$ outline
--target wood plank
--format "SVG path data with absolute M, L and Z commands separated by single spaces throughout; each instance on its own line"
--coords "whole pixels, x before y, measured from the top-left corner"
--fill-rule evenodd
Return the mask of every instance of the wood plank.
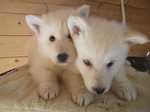
M 130 50 L 129 55 L 132 56 L 146 56 L 147 52 L 150 51 L 150 43 L 148 43 L 143 45 L 139 45 L 133 46 Z
M 84 2 L 84 0 L 45 0 L 43 1 L 47 4 L 59 5 L 70 6 L 75 6 L 82 5 Z
M 58 5 L 55 5 L 47 4 L 48 10 L 48 12 L 57 10 L 61 9 L 70 8 L 71 6 Z
M 99 9 L 100 3 L 99 3 L 94 0 L 93 1 L 89 0 L 85 0 L 84 3 L 90 5 L 90 9 L 92 10 L 90 10 L 92 14 L 97 15 L 99 15 Z
M 132 23 L 138 23 L 142 24 L 142 23 L 146 24 L 150 24 L 150 13 L 145 9 L 138 9 L 130 7 L 126 9 L 127 22 Z M 97 13 L 99 13 L 99 15 L 103 17 L 107 17 L 112 19 L 121 20 L 122 16 L 120 6 L 116 5 L 109 4 L 105 3 L 103 3 L 99 6 L 99 10 L 98 8 Z
M 141 24 L 143 23 L 139 24 L 135 24 L 129 23 L 129 26 L 132 26 L 130 27 L 140 32 L 145 34 L 146 35 L 150 38 L 150 25 L 148 24 Z
M 145 9 L 138 9 L 130 7 L 126 9 L 127 22 L 128 21 L 131 23 L 137 23 L 142 24 L 140 23 L 145 24 L 149 24 L 150 26 L 150 20 L 149 22 L 150 18 L 150 13 Z
M 21 0 L 21 2 L 25 2 L 36 3 L 40 4 L 41 3 L 57 4 L 62 5 L 70 5 L 74 6 L 75 5 L 79 5 L 83 4 L 87 2 L 96 2 L 97 4 L 104 3 L 116 5 L 120 5 L 120 0 Z M 127 4 L 125 4 L 129 7 L 142 8 L 146 9 L 150 9 L 150 0 L 125 0 Z M 9 0 L 12 1 L 16 1 L 20 2 L 20 0 Z
M 121 21 L 121 17 L 122 19 L 121 14 L 120 7 L 115 5 L 103 3 L 103 4 L 100 5 L 99 10 L 99 15 L 108 19 L 113 19 L 119 21 Z
M 24 36 L 21 37 L 21 36 L 16 37 L 12 36 L 0 36 L 0 52 L 1 50 L 0 55 L 0 57 L 13 57 L 20 56 L 18 57 L 23 56 L 27 56 L 27 43 L 30 37 Z
M 47 4 L 48 8 L 48 11 L 53 11 L 61 9 L 70 8 L 75 8 L 75 9 L 81 6 L 73 6 L 59 5 L 55 5 Z M 89 4 L 91 8 L 91 13 L 93 14 L 97 14 L 98 10 L 97 12 L 96 5 L 95 7 L 93 1 L 91 6 L 91 3 L 86 2 L 86 4 Z
M 26 25 L 26 24 L 24 20 L 24 15 L 10 14 L 0 14 L 0 25 L 4 28 L 0 30 L 0 35 L 28 35 L 32 34 L 29 32 L 31 32 Z M 119 6 L 115 6 L 110 4 L 102 4 L 99 9 L 95 8 L 95 10 L 93 7 L 93 12 L 97 12 L 97 14 L 101 15 L 99 16 L 105 17 L 109 19 L 121 20 L 121 15 L 120 8 Z M 135 11 L 134 9 L 133 11 L 133 7 L 131 11 L 129 8 L 127 15 L 128 14 L 127 18 L 129 23 L 134 23 L 143 24 L 144 22 L 144 26 L 146 24 L 150 24 L 149 20 L 150 16 L 143 12 L 147 12 L 144 10 L 140 11 L 140 10 Z M 54 8 L 55 9 L 59 7 L 60 9 L 60 5 L 52 5 L 50 6 L 49 4 L 49 10 L 51 10 L 51 12 Z M 61 8 L 64 7 L 66 6 L 61 6 Z M 134 16 L 135 14 L 135 18 Z
M 0 73 L 2 73 L 9 70 L 14 68 L 17 67 L 21 66 L 25 64 L 26 64 L 28 59 L 26 57 L 24 58 L 0 58 Z
M 10 0 L 8 1 L 15 2 L 23 2 L 30 3 L 34 3 L 38 4 L 45 3 L 44 0 Z
M 142 9 L 142 8 L 145 9 L 150 9 L 150 0 L 125 0 L 126 6 L 129 7 L 139 8 Z M 120 5 L 120 0 L 85 0 L 88 1 L 93 1 L 99 3 L 106 3 L 116 5 Z
M 129 25 L 130 26 L 131 26 L 139 31 L 143 32 L 144 33 L 150 37 L 150 14 L 148 14 L 148 12 L 144 9 L 138 9 L 132 8 L 128 8 L 127 13 L 127 22 Z M 121 15 L 120 6 L 104 3 L 102 4 L 101 4 L 99 8 L 97 10 L 97 14 L 101 17 L 107 18 L 108 19 L 120 21 L 122 20 Z
M 96 0 L 94 1 L 101 2 L 110 4 L 119 5 L 120 5 L 120 0 Z M 93 0 L 88 0 L 91 1 Z
M 139 8 L 150 9 L 150 0 L 128 0 L 127 5 L 130 6 Z
M 10 0 L 1 0 L 2 2 L 0 4 L 0 13 L 16 13 L 31 14 L 42 14 L 47 12 L 47 8 L 45 4 L 37 4 L 33 3 L 25 2 L 11 1 L 10 3 Z
M 31 32 L 27 26 L 25 22 L 25 15 L 17 14 L 4 14 L 0 13 L 0 27 L 1 27 L 0 31 L 0 35 L 31 35 Z

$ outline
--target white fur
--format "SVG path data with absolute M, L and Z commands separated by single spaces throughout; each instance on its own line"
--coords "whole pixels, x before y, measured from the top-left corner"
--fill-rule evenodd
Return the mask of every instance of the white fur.
M 32 15 L 26 16 L 26 20 L 28 25 L 33 32 L 35 33 L 35 37 L 31 39 L 31 41 L 29 49 L 29 58 L 30 72 L 32 75 L 35 82 L 37 83 L 38 87 L 38 92 L 41 97 L 47 100 L 47 99 L 51 99 L 57 96 L 59 92 L 59 85 L 58 78 L 64 79 L 63 80 L 72 96 L 73 101 L 78 104 L 81 105 L 87 105 L 91 102 L 93 101 L 93 95 L 90 93 L 88 91 L 84 86 L 81 79 L 80 75 L 77 71 L 75 65 L 74 67 L 74 62 L 76 58 L 76 51 L 71 40 L 67 37 L 69 33 L 66 22 L 69 15 L 76 15 L 81 16 L 87 18 L 89 13 L 89 7 L 86 5 L 84 5 L 79 8 L 75 10 L 73 9 L 63 9 L 48 13 L 47 15 L 43 15 L 42 17 L 30 16 Z M 63 53 L 63 52 L 67 53 L 69 56 L 68 60 L 64 63 L 60 63 L 57 58 L 58 54 Z M 49 41 L 49 37 L 52 35 L 56 38 L 54 42 Z
M 114 21 L 108 21 L 104 19 L 94 17 L 90 17 L 92 18 L 86 20 L 81 18 L 82 17 L 71 16 L 68 20 L 68 26 L 72 36 L 78 55 L 77 62 L 77 66 L 84 80 L 85 84 L 89 91 L 93 93 L 95 93 L 96 92 L 92 89 L 95 88 L 105 88 L 105 92 L 112 88 L 113 91 L 122 98 L 128 100 L 132 100 L 136 99 L 136 95 L 137 95 L 135 88 L 127 78 L 126 76 L 126 72 L 125 67 L 124 68 L 126 58 L 128 53 L 129 43 L 138 44 L 142 44 L 147 42 L 148 40 L 143 35 L 139 35 L 139 33 L 137 33 L 129 34 L 127 27 L 126 27 L 121 24 Z M 91 62 L 92 66 L 90 67 L 86 66 L 83 62 L 84 59 L 87 59 Z M 107 64 L 113 60 L 114 64 L 111 68 L 107 68 Z M 78 27 L 78 32 L 74 31 L 77 26 Z
M 42 25 L 42 21 L 40 17 L 35 16 L 31 15 L 29 15 L 25 17 L 26 22 L 30 28 L 30 29 L 36 33 L 38 33 L 38 29 L 36 28 L 39 27 Z M 36 26 L 34 25 L 37 25 L 37 27 Z
M 139 44 L 143 44 L 148 42 L 149 41 L 147 37 L 145 35 L 138 33 L 136 35 L 132 35 L 128 37 L 126 41 L 129 43 L 133 44 L 131 45 Z M 145 38 L 140 38 L 143 37 Z

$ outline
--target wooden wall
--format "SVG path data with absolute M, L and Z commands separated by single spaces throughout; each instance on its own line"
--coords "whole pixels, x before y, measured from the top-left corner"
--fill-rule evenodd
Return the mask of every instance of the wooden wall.
M 79 6 L 83 4 L 87 4 L 91 5 L 92 11 L 93 14 L 108 18 L 109 19 L 114 19 L 120 21 L 121 19 L 120 4 L 120 0 L 0 0 L 0 72 L 2 72 L 15 67 L 20 66 L 26 63 L 27 61 L 27 54 L 25 49 L 25 45 L 28 40 L 28 39 L 32 37 L 31 31 L 28 28 L 24 20 L 24 16 L 28 14 L 34 14 L 38 15 L 41 14 L 63 7 L 75 7 Z M 126 6 L 127 20 L 129 25 L 145 34 L 150 37 L 150 0 L 127 0 Z M 132 48 L 130 54 L 130 55 L 139 56 L 143 56 L 149 49 L 150 51 L 150 44 L 147 44 L 143 46 L 137 46 L 136 48 Z

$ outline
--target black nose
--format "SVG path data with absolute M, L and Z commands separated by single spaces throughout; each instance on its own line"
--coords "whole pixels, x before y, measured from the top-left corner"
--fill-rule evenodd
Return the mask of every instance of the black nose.
M 67 61 L 68 57 L 69 57 L 67 53 L 61 53 L 59 54 L 58 54 L 57 58 L 59 62 L 63 63 Z
M 105 89 L 106 88 L 102 88 L 98 87 L 99 88 L 93 88 L 93 90 L 96 94 L 100 94 L 104 93 Z

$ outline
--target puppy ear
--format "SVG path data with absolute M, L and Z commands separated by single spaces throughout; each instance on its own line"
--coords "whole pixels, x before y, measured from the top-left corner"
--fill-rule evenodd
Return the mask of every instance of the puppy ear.
M 89 16 L 90 12 L 90 6 L 88 5 L 83 5 L 78 8 L 77 9 L 77 15 L 81 17 L 86 18 Z
M 148 38 L 149 37 L 147 37 L 144 35 L 140 33 L 136 32 L 133 33 L 128 35 L 125 41 L 130 45 L 132 46 L 133 45 L 140 44 L 144 44 L 150 42 Z
M 71 34 L 71 35 L 80 36 L 81 34 L 85 32 L 85 28 L 87 27 L 85 21 L 81 18 L 77 16 L 70 16 L 68 19 L 67 23 L 69 30 Z
M 25 16 L 25 18 L 26 22 L 29 27 L 34 33 L 39 34 L 40 33 L 40 29 L 42 22 L 41 18 L 36 16 L 30 15 L 29 15 Z

